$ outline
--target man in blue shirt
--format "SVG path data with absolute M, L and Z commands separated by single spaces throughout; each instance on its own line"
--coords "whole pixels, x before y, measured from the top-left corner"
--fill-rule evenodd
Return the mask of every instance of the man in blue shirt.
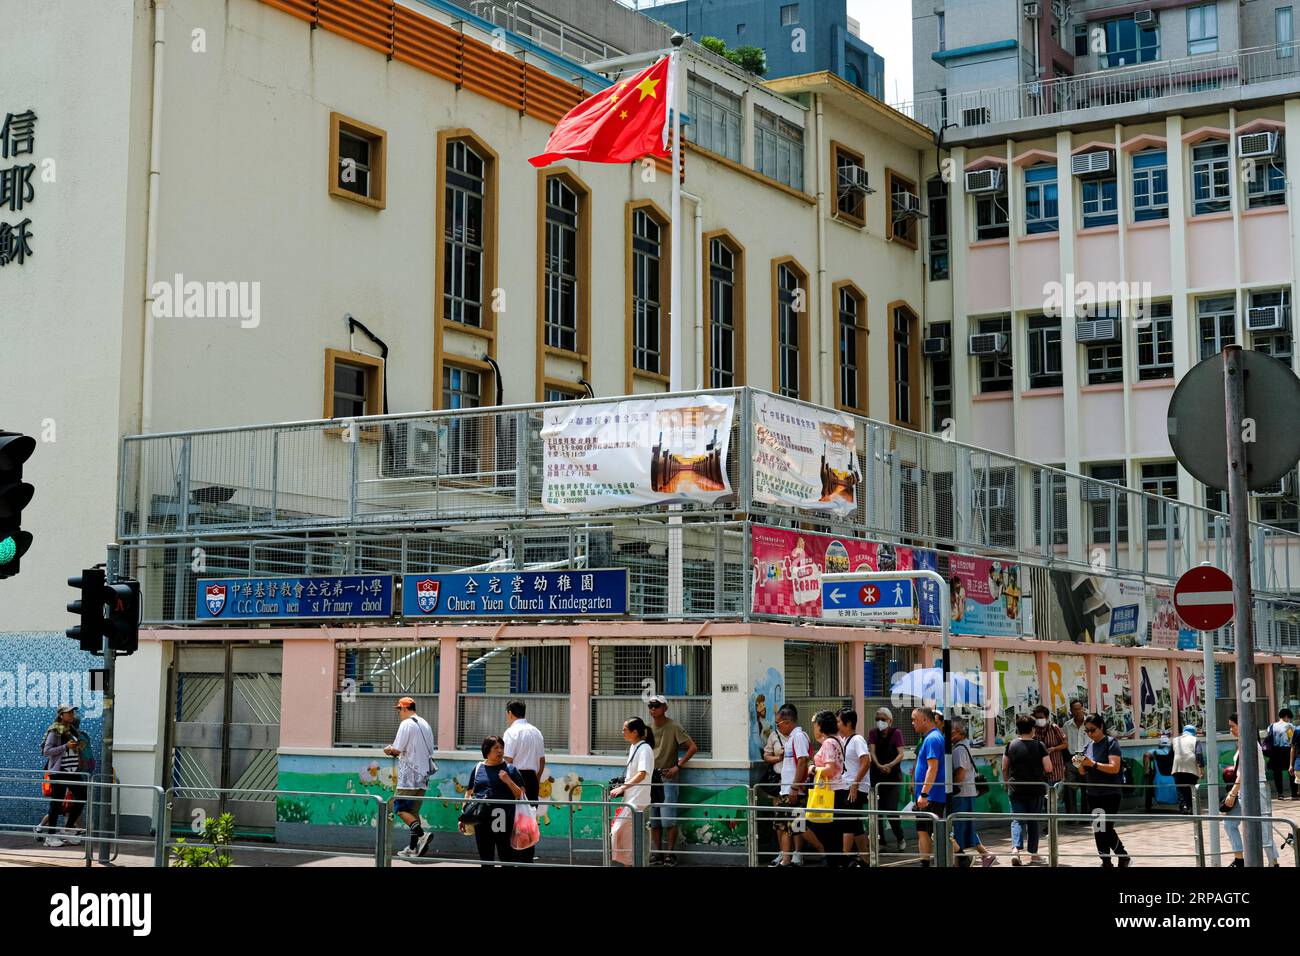
M 946 816 L 947 798 L 944 775 L 945 742 L 943 734 L 937 725 L 935 711 L 928 707 L 917 707 L 911 713 L 912 725 L 921 742 L 917 750 L 914 772 L 914 810 L 942 817 Z M 916 825 L 922 866 L 930 866 L 933 847 L 933 821 L 917 818 Z

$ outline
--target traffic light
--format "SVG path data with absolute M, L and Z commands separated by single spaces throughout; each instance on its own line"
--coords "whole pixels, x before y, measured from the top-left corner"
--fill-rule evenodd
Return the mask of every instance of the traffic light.
M 21 557 L 31 547 L 32 535 L 21 530 L 21 516 L 23 508 L 31 501 L 34 493 L 34 486 L 23 482 L 23 464 L 35 451 L 35 440 L 29 436 L 0 430 L 0 580 L 19 574 Z
M 140 613 L 140 582 L 133 580 L 124 580 L 105 586 L 107 613 L 104 623 L 104 632 L 108 639 L 110 648 L 120 653 L 129 654 L 137 651 Z
M 94 653 L 101 652 L 106 623 L 104 618 L 105 600 L 105 574 L 103 569 L 84 569 L 79 577 L 68 578 L 68 585 L 80 591 L 81 599 L 67 604 L 67 611 L 80 617 L 80 625 L 68 628 L 65 635 L 79 641 L 82 650 Z

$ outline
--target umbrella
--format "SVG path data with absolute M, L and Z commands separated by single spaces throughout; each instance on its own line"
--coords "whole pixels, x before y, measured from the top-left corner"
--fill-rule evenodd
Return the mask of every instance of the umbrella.
M 942 669 L 937 667 L 915 669 L 895 674 L 891 688 L 891 697 L 895 699 L 903 698 L 942 701 Z M 949 681 L 949 703 L 953 705 L 982 705 L 982 684 L 967 673 L 951 670 L 948 675 Z

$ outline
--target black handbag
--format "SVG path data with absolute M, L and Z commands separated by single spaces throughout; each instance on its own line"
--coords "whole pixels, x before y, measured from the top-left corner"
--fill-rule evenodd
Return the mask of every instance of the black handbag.
M 480 762 L 475 767 L 471 775 L 465 798 L 457 821 L 468 828 L 484 822 L 489 812 L 489 804 L 482 798 L 473 797 L 473 792 L 478 770 L 484 764 Z

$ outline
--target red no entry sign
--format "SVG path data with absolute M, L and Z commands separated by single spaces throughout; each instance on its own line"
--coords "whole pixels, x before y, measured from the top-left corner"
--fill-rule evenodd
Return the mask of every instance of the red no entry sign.
M 1174 591 L 1174 607 L 1177 614 L 1188 627 L 1202 631 L 1218 629 L 1231 621 L 1234 615 L 1234 607 L 1231 577 L 1220 569 L 1210 566 L 1200 566 L 1187 571 L 1179 578 Z

